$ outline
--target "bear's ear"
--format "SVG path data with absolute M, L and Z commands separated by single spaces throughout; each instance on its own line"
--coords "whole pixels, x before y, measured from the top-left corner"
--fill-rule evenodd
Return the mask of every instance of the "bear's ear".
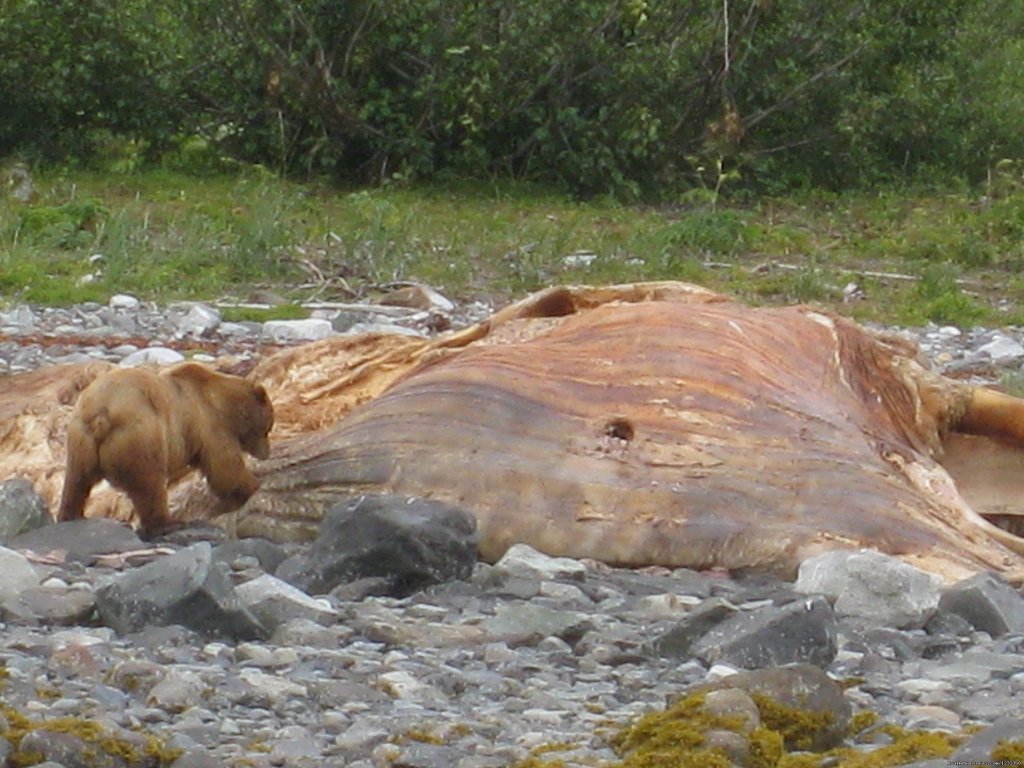
M 262 405 L 264 404 L 268 404 L 270 399 L 265 389 L 262 385 L 255 385 L 254 392 L 255 398 L 258 403 Z

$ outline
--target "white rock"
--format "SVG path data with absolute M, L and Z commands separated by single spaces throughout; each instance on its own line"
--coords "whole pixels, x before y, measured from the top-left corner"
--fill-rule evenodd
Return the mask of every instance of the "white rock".
M 455 303 L 439 292 L 427 286 L 422 286 L 423 291 L 430 301 L 432 308 L 444 312 L 450 312 L 456 309 Z
M 220 335 L 232 337 L 246 338 L 254 334 L 253 328 L 242 323 L 228 322 L 222 322 L 218 328 Z
M 1005 364 L 1017 361 L 1024 358 L 1024 346 L 1014 339 L 1003 335 L 998 335 L 989 342 L 979 347 L 978 352 L 989 356 L 994 364 Z
M 563 265 L 567 268 L 584 267 L 588 267 L 593 264 L 597 258 L 597 254 L 592 251 L 578 251 L 567 255 L 562 258 Z
M 250 693 L 259 703 L 269 706 L 276 706 L 293 697 L 304 698 L 309 694 L 306 686 L 290 681 L 276 675 L 267 674 L 256 669 L 248 668 L 240 670 L 238 678 L 249 687 Z
M 312 319 L 288 320 L 276 320 L 266 321 L 263 325 L 263 334 L 278 342 L 303 341 L 325 339 L 335 334 L 331 322 L 327 320 L 311 318 Z
M 705 677 L 705 682 L 713 682 L 730 677 L 738 673 L 738 670 L 730 665 L 718 663 L 714 663 L 709 669 Z
M 894 557 L 872 550 L 863 549 L 832 551 L 810 558 L 801 563 L 794 589 L 800 593 L 823 595 L 831 602 L 837 615 L 862 617 L 879 625 L 903 629 L 922 627 L 938 607 L 942 582 L 938 576 L 924 572 Z
M 551 557 L 540 552 L 525 544 L 514 544 L 495 564 L 494 568 L 518 575 L 532 575 L 544 580 L 568 579 L 581 580 L 585 579 L 586 567 L 577 560 L 564 557 Z
M 653 595 L 645 596 L 636 601 L 636 611 L 648 615 L 667 618 L 678 617 L 692 609 L 702 602 L 700 598 L 686 595 L 682 596 L 672 593 L 662 593 Z
M 392 291 L 381 299 L 381 304 L 385 306 L 393 306 L 413 309 L 432 310 L 442 312 L 450 312 L 455 310 L 455 304 L 449 299 L 436 290 L 425 285 L 417 284 L 404 286 Z
M 385 673 L 379 676 L 380 684 L 384 691 L 397 699 L 417 699 L 430 690 L 430 686 L 419 681 L 410 673 L 406 671 L 395 671 Z
M 221 316 L 219 311 L 203 304 L 193 304 L 187 313 L 178 323 L 178 331 L 184 335 L 201 336 L 214 330 L 220 325 Z
M 934 705 L 907 706 L 903 711 L 906 727 L 915 731 L 920 730 L 959 730 L 961 726 L 961 720 L 960 716 L 948 708 Z M 956 764 L 952 760 L 949 764 Z
M 138 308 L 140 304 L 140 300 L 133 296 L 125 294 L 115 294 L 109 299 L 108 306 L 112 309 L 132 310 Z
M 370 723 L 357 721 L 343 733 L 335 737 L 334 745 L 346 751 L 352 751 L 366 749 L 385 741 L 391 735 L 390 731 L 374 723 Z
M 585 601 L 588 599 L 585 593 L 576 586 L 555 581 L 543 581 L 540 586 L 540 595 L 545 597 L 567 601 Z
M 235 590 L 241 603 L 265 626 L 272 628 L 294 619 L 307 619 L 325 625 L 337 620 L 337 614 L 326 599 L 313 598 L 291 585 L 269 574 L 263 574 L 256 578 L 237 586 Z
M 20 305 L 9 311 L 0 312 L 0 326 L 12 327 L 17 330 L 28 330 L 34 327 L 37 319 L 30 307 L 24 305 Z
M 147 705 L 172 713 L 179 713 L 201 703 L 208 686 L 197 673 L 185 670 L 178 670 L 172 669 L 163 679 L 152 688 L 146 698 Z
M 141 349 L 123 358 L 118 365 L 122 367 L 132 367 L 144 364 L 169 365 L 184 361 L 185 357 L 181 353 L 166 347 L 155 346 Z

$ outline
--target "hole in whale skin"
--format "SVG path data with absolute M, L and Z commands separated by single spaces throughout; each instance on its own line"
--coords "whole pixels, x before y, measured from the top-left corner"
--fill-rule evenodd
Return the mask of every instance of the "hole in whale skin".
M 533 306 L 529 314 L 533 317 L 563 317 L 575 314 L 578 310 L 575 297 L 571 291 L 564 288 L 552 290 L 539 298 Z
M 617 417 L 607 421 L 604 430 L 604 434 L 609 437 L 628 442 L 634 438 L 635 432 L 633 425 L 628 419 Z

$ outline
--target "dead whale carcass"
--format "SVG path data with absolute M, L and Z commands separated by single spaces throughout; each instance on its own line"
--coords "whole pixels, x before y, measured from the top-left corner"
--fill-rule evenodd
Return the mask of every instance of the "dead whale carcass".
M 694 286 L 660 283 L 593 289 L 551 289 L 510 307 L 483 324 L 437 342 L 391 341 L 383 351 L 352 340 L 326 341 L 271 357 L 255 374 L 272 392 L 286 438 L 274 444 L 275 458 L 262 466 L 263 487 L 244 509 L 225 521 L 239 532 L 282 538 L 309 535 L 327 506 L 342 495 L 396 492 L 442 500 L 472 512 L 478 520 L 483 558 L 494 560 L 512 543 L 524 542 L 551 554 L 598 559 L 613 564 L 791 570 L 801 558 L 827 548 L 869 546 L 905 557 L 950 579 L 983 568 L 1018 578 L 1024 565 L 1022 540 L 980 516 L 941 462 L 961 466 L 964 442 L 949 439 L 961 432 L 981 435 L 1012 479 L 984 504 L 1003 515 L 1015 515 L 1020 463 L 1015 446 L 1024 444 L 1024 401 L 936 376 L 918 364 L 912 345 L 870 332 L 850 321 L 805 307 L 751 309 Z

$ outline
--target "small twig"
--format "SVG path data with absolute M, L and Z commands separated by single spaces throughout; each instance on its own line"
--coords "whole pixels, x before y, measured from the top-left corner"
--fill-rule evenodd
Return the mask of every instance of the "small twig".
M 297 259 L 296 262 L 300 268 L 301 268 L 315 280 L 321 284 L 329 282 L 320 269 L 311 261 L 307 259 Z

